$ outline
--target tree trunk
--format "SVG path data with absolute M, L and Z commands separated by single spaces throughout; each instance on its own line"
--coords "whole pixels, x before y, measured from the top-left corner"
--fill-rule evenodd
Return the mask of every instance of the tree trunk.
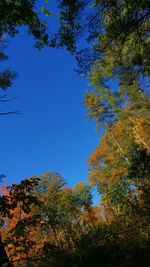
M 145 148 L 149 151 L 150 151 L 150 149 L 146 142 L 144 140 L 139 134 L 133 125 L 132 128 L 134 132 L 141 142 Z
M 108 131 L 111 135 L 113 139 L 117 145 L 121 153 L 125 159 L 128 165 L 129 164 L 130 164 L 129 160 L 126 155 L 118 141 L 114 135 L 114 134 L 106 121 L 105 120 L 105 124 Z
M 55 227 L 51 221 L 49 221 L 50 223 L 50 225 L 52 229 L 55 239 L 56 243 L 58 246 L 59 248 L 60 246 L 59 241 Z

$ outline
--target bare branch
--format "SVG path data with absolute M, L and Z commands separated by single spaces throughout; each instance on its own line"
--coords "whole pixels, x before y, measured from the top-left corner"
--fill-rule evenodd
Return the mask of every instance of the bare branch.
M 7 115 L 12 115 L 10 114 L 19 115 L 22 113 L 19 111 L 11 111 L 7 112 L 0 112 L 0 116 Z

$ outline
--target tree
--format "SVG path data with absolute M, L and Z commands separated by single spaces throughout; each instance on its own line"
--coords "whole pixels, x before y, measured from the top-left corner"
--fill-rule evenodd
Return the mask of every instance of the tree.
M 82 213 L 84 218 L 84 212 L 87 212 L 89 219 L 90 223 L 94 226 L 95 220 L 93 215 L 92 204 L 92 200 L 93 196 L 92 195 L 90 186 L 87 184 L 81 183 L 81 182 L 77 184 L 73 187 L 73 194 L 76 199 L 76 200 L 79 204 L 79 206 L 82 211 Z
M 28 29 L 28 33 L 33 35 L 38 42 L 39 43 L 36 43 L 37 46 L 45 44 L 49 43 L 48 42 L 48 34 L 47 34 L 45 25 L 41 20 L 36 10 L 36 5 L 37 1 L 36 0 L 30 1 L 25 0 L 25 1 L 18 0 L 12 1 L 5 0 L 0 3 L 1 16 L 0 14 L 0 35 L 1 39 L 5 34 L 11 35 L 9 36 L 13 37 L 19 32 L 19 28 L 18 27 L 25 25 Z
M 66 32 L 70 29 L 72 25 L 79 28 L 78 32 L 72 30 L 72 43 L 77 42 L 80 34 L 86 31 L 88 37 L 87 39 L 90 44 L 89 50 L 93 50 L 96 54 L 93 54 L 93 65 L 96 65 L 100 75 L 99 78 L 105 79 L 113 77 L 117 77 L 128 84 L 129 87 L 135 79 L 139 79 L 141 75 L 147 75 L 148 71 L 149 45 L 149 1 L 141 0 L 143 1 L 129 1 L 117 0 L 113 1 L 109 0 L 95 1 L 81 0 L 72 1 L 60 0 L 60 17 L 61 19 L 60 28 L 64 33 L 64 24 Z M 64 44 L 69 45 L 71 40 L 66 38 Z M 91 65 L 88 71 L 92 71 Z M 84 20 L 82 16 L 80 16 L 84 14 Z M 61 34 L 59 37 L 61 40 Z
M 136 106 L 139 114 L 150 109 L 150 105 L 148 93 L 149 87 L 149 66 L 148 62 L 149 54 L 149 1 L 128 1 L 118 0 L 112 1 L 108 0 L 104 1 L 68 1 L 62 0 L 60 7 L 60 30 L 58 33 L 58 40 L 61 40 L 61 36 L 60 32 L 64 34 L 70 29 L 72 25 L 79 28 L 78 32 L 72 30 L 72 35 L 71 39 L 73 45 L 77 42 L 82 32 L 85 32 L 88 36 L 87 41 L 89 44 L 89 48 L 86 48 L 77 53 L 77 58 L 81 72 L 90 79 L 91 85 L 94 87 L 93 92 L 99 97 L 100 101 L 105 98 L 105 102 L 103 102 L 108 111 L 111 100 L 115 109 L 117 108 L 114 113 L 120 113 L 120 109 L 130 100 L 132 105 Z M 70 39 L 65 38 L 64 43 L 68 48 L 71 43 Z M 71 20 L 69 15 L 72 12 Z M 76 5 L 76 9 L 72 8 Z
M 61 191 L 65 184 L 64 180 L 59 174 L 51 172 L 47 172 L 41 176 L 41 179 L 39 184 L 35 189 L 35 194 L 43 203 L 38 212 L 42 217 L 43 223 L 43 228 L 46 229 L 42 231 L 49 235 L 51 235 L 51 230 L 56 244 L 59 245 L 59 240 L 57 232 L 60 226 L 60 222 L 58 206 L 59 206 L 60 198 Z
M 40 203 L 38 199 L 32 194 L 33 188 L 38 184 L 39 178 L 35 177 L 32 177 L 32 178 L 21 181 L 20 184 L 13 184 L 12 186 L 8 187 L 9 191 L 7 191 L 7 195 L 0 196 L 0 210 L 1 224 L 0 241 L 0 245 L 2 253 L 1 258 L 1 264 L 7 264 L 8 266 L 12 266 L 12 265 L 8 257 L 6 252 L 4 243 L 2 240 L 2 226 L 6 223 L 6 219 L 11 219 L 12 221 L 14 216 L 14 224 L 12 229 L 11 230 L 11 239 L 9 236 L 9 240 L 8 243 L 12 241 L 12 246 L 17 237 L 19 239 L 22 234 L 23 238 L 23 243 L 27 262 L 29 261 L 27 247 L 25 239 L 25 228 L 27 228 L 33 224 L 33 219 L 35 225 L 35 220 L 32 216 L 28 217 L 24 217 L 24 214 L 29 214 L 33 205 L 40 205 Z M 15 216 L 15 214 L 16 216 L 16 208 L 18 212 L 18 216 L 17 221 Z M 19 245 L 20 247 L 20 242 Z
M 119 216 L 120 211 L 122 215 L 123 208 L 124 209 L 129 212 L 130 209 L 139 214 L 141 209 L 139 205 L 140 192 L 142 197 L 142 193 L 144 199 L 144 191 L 142 191 L 142 188 L 147 188 L 146 193 L 149 187 L 148 178 L 147 176 L 148 174 L 147 168 L 149 168 L 149 151 L 144 147 L 141 139 L 137 138 L 137 136 L 128 125 L 122 121 L 121 121 L 113 126 L 113 131 L 125 154 L 129 160 L 129 164 L 124 160 L 123 156 L 114 139 L 110 137 L 109 130 L 102 136 L 100 145 L 98 146 L 89 159 L 89 163 L 91 167 L 89 178 L 92 186 L 97 186 L 98 190 L 102 195 L 102 202 L 106 207 L 110 206 L 111 208 L 114 207 L 115 216 Z M 143 132 L 143 138 L 146 141 L 147 132 L 142 131 L 141 129 L 145 130 L 145 126 L 143 123 L 143 119 L 139 119 L 138 123 L 139 123 L 138 127 L 140 128 L 140 135 Z M 135 165 L 137 168 L 137 173 L 139 178 L 136 177 L 134 170 Z M 134 125 L 135 129 L 137 126 L 135 123 Z

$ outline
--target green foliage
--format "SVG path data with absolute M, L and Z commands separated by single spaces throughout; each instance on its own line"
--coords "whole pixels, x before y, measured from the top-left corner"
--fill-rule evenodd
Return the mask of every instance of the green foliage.
M 13 37 L 17 34 L 19 30 L 18 26 L 20 26 L 24 25 L 28 27 L 28 31 L 30 35 L 31 33 L 35 38 L 39 40 L 40 44 L 47 44 L 48 38 L 48 36 L 46 32 L 45 25 L 43 25 L 36 11 L 36 0 L 32 1 L 23 1 L 19 0 L 11 1 L 5 0 L 0 3 L 1 16 L 0 14 L 0 34 L 1 38 L 4 34 L 8 34 Z
M 72 53 L 74 53 L 76 49 L 76 40 L 78 37 L 78 33 L 81 29 L 80 20 L 82 17 L 82 12 L 85 6 L 85 1 L 81 0 L 75 0 L 77 1 L 71 0 L 72 1 L 65 0 L 61 0 L 59 1 L 58 2 L 59 12 L 58 19 L 60 26 L 57 33 L 56 33 L 53 41 L 53 43 L 55 39 L 56 46 L 65 47 Z
M 11 86 L 14 79 L 16 78 L 17 74 L 9 69 L 7 68 L 8 69 L 1 70 L 0 73 L 0 89 L 6 90 L 7 88 Z M 7 60 L 8 58 L 4 51 L 5 47 L 6 48 L 4 44 L 5 40 L 2 40 L 0 36 L 0 61 L 3 62 Z M 6 101 L 3 96 L 4 95 L 0 96 L 0 100 L 3 101 L 5 100 Z
M 77 53 L 77 58 L 81 72 L 89 78 L 91 82 L 90 85 L 94 87 L 93 92 L 98 99 L 97 102 L 100 103 L 90 110 L 88 104 L 89 115 L 94 117 L 98 123 L 104 121 L 104 117 L 111 117 L 118 119 L 125 114 L 121 110 L 130 100 L 132 105 L 137 106 L 139 115 L 148 110 L 150 106 L 148 91 L 149 87 L 148 83 L 149 79 L 149 32 L 150 28 L 149 21 L 149 2 L 144 0 L 140 1 L 117 0 L 113 1 L 108 0 L 104 1 L 94 1 L 61 1 L 60 7 L 62 11 L 59 12 L 63 14 L 61 18 L 61 27 L 58 34 L 61 45 L 63 44 L 73 52 L 77 42 L 80 37 L 81 33 L 85 32 L 86 36 L 89 35 L 87 39 L 89 47 L 82 50 Z M 76 25 L 77 20 L 81 28 L 76 32 L 72 31 L 72 36 L 61 39 L 61 34 L 69 31 L 72 25 Z M 74 6 L 78 7 L 76 14 Z M 83 5 L 82 10 L 80 9 L 80 5 Z M 71 19 L 69 15 L 72 10 Z M 114 81 L 116 85 L 114 89 Z
M 52 12 L 45 7 L 43 5 L 41 9 L 43 13 L 47 16 L 48 16 L 52 15 Z
M 87 42 L 89 46 L 77 53 L 77 60 L 85 76 L 87 76 L 93 89 L 86 93 L 84 101 L 87 107 L 89 117 L 96 119 L 97 125 L 105 124 L 106 131 L 101 139 L 101 143 L 96 149 L 89 160 L 90 168 L 90 178 L 91 184 L 85 183 L 79 183 L 72 188 L 67 188 L 65 180 L 58 173 L 48 172 L 38 177 L 31 177 L 9 187 L 8 193 L 0 196 L 0 234 L 1 264 L 11 265 L 9 258 L 10 257 L 15 266 L 42 266 L 61 267 L 66 266 L 71 267 L 94 266 L 122 267 L 126 266 L 133 267 L 143 267 L 148 266 L 150 259 L 150 226 L 149 222 L 150 216 L 150 157 L 149 116 L 150 104 L 148 92 L 149 88 L 149 62 L 150 22 L 149 18 L 150 8 L 148 0 L 116 0 L 86 1 L 78 0 L 74 1 L 64 0 L 58 0 L 59 13 L 58 18 L 60 27 L 49 44 L 46 26 L 40 19 L 36 10 L 36 0 L 30 1 L 17 0 L 13 1 L 4 0 L 0 4 L 0 40 L 7 34 L 13 37 L 18 33 L 20 26 L 25 25 L 29 33 L 33 35 L 37 42 L 36 46 L 40 48 L 44 45 L 65 47 L 72 53 L 77 52 L 77 42 L 84 32 L 88 35 Z M 0 72 L 0 88 L 5 89 L 10 86 L 16 74 L 7 69 Z M 96 185 L 101 196 L 101 206 L 94 206 L 91 187 Z M 50 10 L 46 6 L 47 0 L 41 8 L 42 13 L 48 16 L 52 15 Z M 0 61 L 8 60 L 1 46 L 0 53 Z M 6 101 L 6 95 L 2 95 L 0 101 Z
M 92 200 L 93 196 L 92 195 L 90 186 L 87 184 L 81 183 L 81 182 L 77 184 L 73 187 L 72 192 L 73 190 L 73 195 L 77 202 L 79 203 L 80 207 L 82 207 L 86 210 L 89 210 L 92 205 Z

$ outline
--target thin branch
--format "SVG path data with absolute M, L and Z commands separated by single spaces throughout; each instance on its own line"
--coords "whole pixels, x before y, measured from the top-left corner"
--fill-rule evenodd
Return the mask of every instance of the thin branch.
M 19 111 L 12 111 L 8 112 L 0 112 L 0 116 L 7 115 L 12 115 L 10 114 L 19 115 L 22 113 Z
M 5 95 L 0 96 L 0 102 L 4 102 L 4 103 L 13 101 L 13 100 L 17 99 L 17 97 L 13 97 L 8 99 L 5 98 L 9 95 L 7 94 L 3 94 Z

